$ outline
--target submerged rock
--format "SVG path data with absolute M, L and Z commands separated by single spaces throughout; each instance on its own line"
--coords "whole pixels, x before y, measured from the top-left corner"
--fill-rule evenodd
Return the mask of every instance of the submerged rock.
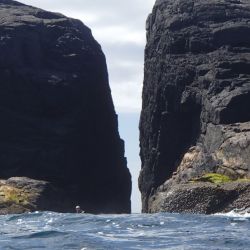
M 5 179 L 15 176 L 24 176 L 38 180 L 50 182 L 54 186 L 65 191 L 70 198 L 68 204 L 64 204 L 60 211 L 69 211 L 69 206 L 74 207 L 78 203 L 86 212 L 105 213 L 123 213 L 130 212 L 131 179 L 124 154 L 124 143 L 119 137 L 117 117 L 114 110 L 108 79 L 105 57 L 100 46 L 93 37 L 90 30 L 80 21 L 55 13 L 49 12 L 9 0 L 0 0 L 0 114 L 1 118 L 0 127 L 0 178 Z M 58 210 L 50 206 L 42 209 Z
M 175 204 L 177 200 L 181 200 L 181 193 L 185 194 L 185 190 L 199 188 L 189 182 L 193 179 L 201 177 L 207 173 L 217 173 L 225 175 L 234 180 L 250 177 L 250 34 L 250 4 L 248 0 L 232 1 L 228 0 L 157 0 L 152 13 L 147 20 L 147 45 L 145 51 L 145 77 L 143 91 L 143 104 L 140 123 L 140 139 L 142 166 L 139 182 L 140 189 L 142 193 L 143 212 L 172 211 L 181 211 L 177 208 L 157 205 L 164 202 Z M 204 199 L 208 199 L 219 190 L 214 187 L 212 193 L 203 191 L 205 187 L 197 193 L 203 194 Z M 190 196 L 191 203 L 197 201 L 201 205 L 202 201 Z M 215 208 L 202 212 L 219 210 L 219 205 L 214 204 Z M 250 206 L 250 201 L 247 199 L 245 206 Z M 193 208 L 192 212 L 200 212 L 201 210 Z M 249 187 L 243 192 L 248 195 Z M 155 202 L 155 197 L 162 202 Z M 170 192 L 178 193 L 178 197 Z M 224 192 L 228 192 L 226 186 Z

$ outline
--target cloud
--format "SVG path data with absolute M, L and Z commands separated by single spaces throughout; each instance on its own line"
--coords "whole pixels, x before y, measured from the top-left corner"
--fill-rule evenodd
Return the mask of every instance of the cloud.
M 140 99 L 141 95 L 141 91 L 140 89 L 141 85 L 136 83 L 135 81 L 131 81 L 121 82 L 117 83 L 115 82 L 112 86 L 112 92 L 114 103 L 118 103 L 119 105 L 119 113 L 138 113 L 141 107 L 141 103 Z
M 108 26 L 95 26 L 94 33 L 97 36 L 101 38 L 103 42 L 113 44 L 118 43 L 122 44 L 129 43 L 139 44 L 144 46 L 145 42 L 145 34 L 144 30 L 140 31 L 131 29 L 127 26 L 110 25 Z
M 145 44 L 145 23 L 147 16 L 151 11 L 155 0 L 129 0 L 125 1 L 109 0 L 46 0 L 20 0 L 21 2 L 55 12 L 59 12 L 68 16 L 82 20 L 88 27 L 90 27 L 95 38 L 101 45 L 106 56 L 109 72 L 109 77 L 112 94 L 117 113 L 126 112 L 139 112 L 141 108 L 141 94 L 143 75 L 143 55 Z

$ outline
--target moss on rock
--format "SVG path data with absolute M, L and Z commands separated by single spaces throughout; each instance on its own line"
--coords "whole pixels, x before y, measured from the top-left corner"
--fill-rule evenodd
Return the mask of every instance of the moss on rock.
M 7 186 L 1 186 L 0 189 L 0 195 L 3 201 L 7 203 L 13 203 L 17 204 L 28 205 L 29 203 L 29 196 L 24 190 L 17 188 L 6 185 Z
M 208 182 L 216 184 L 220 183 L 224 183 L 234 181 L 231 178 L 225 175 L 220 174 L 216 173 L 208 173 L 206 174 L 201 177 L 193 179 L 193 182 Z
M 229 177 L 229 176 L 216 173 L 207 173 L 201 177 L 193 179 L 191 182 L 208 182 L 216 184 L 231 182 L 236 181 L 250 181 L 250 179 L 248 178 L 244 178 L 236 179 L 236 180 Z

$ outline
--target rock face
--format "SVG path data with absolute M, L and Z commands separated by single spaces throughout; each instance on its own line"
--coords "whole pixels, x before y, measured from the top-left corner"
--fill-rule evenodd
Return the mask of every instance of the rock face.
M 233 210 L 245 213 L 250 213 L 250 180 L 240 181 L 234 181 L 222 184 L 204 183 L 200 182 L 194 183 L 176 184 L 171 186 L 167 183 L 159 188 L 156 193 L 149 198 L 150 206 L 148 212 L 154 213 L 155 212 L 166 212 L 164 211 L 182 213 L 182 212 L 189 213 L 199 213 L 208 214 L 222 212 L 229 212 Z
M 89 28 L 78 20 L 68 18 L 62 15 L 45 11 L 8 0 L 0 0 L 0 118 L 0 179 L 18 176 L 23 176 L 49 182 L 54 186 L 64 190 L 70 198 L 70 204 L 66 204 L 63 210 L 68 211 L 69 205 L 73 207 L 78 203 L 86 212 L 122 213 L 130 212 L 131 177 L 126 165 L 126 158 L 124 158 L 124 144 L 119 135 L 117 117 L 115 113 L 108 81 L 108 76 L 105 58 L 100 46 L 94 39 Z
M 139 186 L 142 193 L 143 212 L 170 211 L 180 211 L 179 210 L 160 205 L 171 195 L 171 201 L 174 202 L 181 197 L 171 192 L 177 189 L 179 184 L 182 190 L 190 190 L 190 185 L 187 189 L 182 183 L 188 183 L 193 179 L 202 176 L 206 173 L 217 173 L 228 176 L 233 180 L 250 177 L 250 37 L 250 2 L 246 0 L 157 0 L 152 13 L 147 20 L 147 45 L 145 51 L 145 75 L 143 91 L 143 104 L 140 123 L 140 139 L 142 168 L 139 180 Z M 214 204 L 209 204 L 214 208 L 202 210 L 203 211 L 225 211 L 227 206 L 226 201 L 215 209 Z M 249 183 L 241 183 L 245 188 L 245 194 L 249 193 Z M 194 190 L 197 186 L 189 183 Z M 208 192 L 204 192 L 204 196 L 209 196 Z M 201 211 L 193 209 L 192 213 Z M 221 188 L 229 189 L 221 184 Z M 246 205 L 250 206 L 249 199 Z M 227 201 L 232 201 L 229 196 Z
M 65 209 L 65 204 L 70 204 L 69 202 L 70 198 L 67 196 L 65 191 L 59 189 L 54 187 L 49 183 L 45 181 L 39 181 L 35 180 L 25 177 L 13 177 L 6 180 L 0 180 L 0 214 L 17 213 L 21 213 L 40 210 L 55 210 L 62 213 Z M 67 211 L 74 211 L 74 207 L 69 206 Z

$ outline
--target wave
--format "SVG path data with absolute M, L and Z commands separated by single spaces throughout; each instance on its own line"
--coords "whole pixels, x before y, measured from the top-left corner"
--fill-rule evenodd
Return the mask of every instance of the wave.
M 214 215 L 221 216 L 229 217 L 238 218 L 243 218 L 250 219 L 250 214 L 249 210 L 245 209 L 238 210 L 236 209 L 229 212 L 225 213 L 217 213 Z
M 52 230 L 48 230 L 50 231 L 45 231 L 35 232 L 27 235 L 17 236 L 11 237 L 14 239 L 21 239 L 38 238 L 48 238 L 68 235 L 68 233 Z
M 82 249 L 103 250 L 114 250 L 118 249 L 135 250 L 143 249 L 144 250 L 172 250 L 176 249 L 195 250 L 207 249 L 212 250 L 229 250 L 234 249 L 241 250 L 245 250 L 249 249 L 250 241 L 250 214 L 245 211 L 234 211 L 222 214 L 222 213 L 210 216 L 204 215 L 182 214 L 172 214 L 166 213 L 150 214 L 113 215 L 69 214 L 65 214 L 50 212 L 42 212 L 30 213 L 19 215 L 12 215 L 0 216 L 0 249 L 16 249 L 20 250 L 33 249 L 48 249 L 59 250 L 63 249 L 78 250 Z

